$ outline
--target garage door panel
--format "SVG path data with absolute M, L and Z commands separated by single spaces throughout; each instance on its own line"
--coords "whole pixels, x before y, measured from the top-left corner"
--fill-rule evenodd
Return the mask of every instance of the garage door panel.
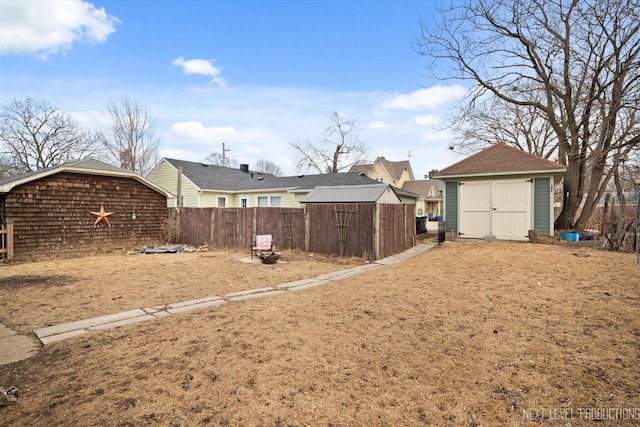
M 492 220 L 490 212 L 467 212 L 466 216 L 466 220 L 464 228 L 461 227 L 461 233 L 464 237 L 473 238 L 482 238 L 490 233 Z
M 531 186 L 529 181 L 517 180 L 511 180 L 507 181 L 494 181 L 493 192 L 493 208 L 492 229 L 493 233 L 498 239 L 509 240 L 523 240 L 527 239 L 527 232 L 530 227 L 530 217 L 529 208 L 531 201 Z
M 484 182 L 482 183 L 466 183 L 462 185 L 461 192 L 465 197 L 465 210 L 470 211 L 491 211 L 491 195 L 492 191 L 490 182 Z
M 525 233 L 528 228 L 527 223 L 527 212 L 501 211 L 503 212 L 494 212 L 493 225 L 493 233 L 498 239 L 505 240 L 525 240 L 528 238 Z
M 459 193 L 461 202 L 460 219 L 460 227 L 459 232 L 463 237 L 474 238 L 482 238 L 491 233 L 491 198 L 492 186 L 491 181 L 480 181 L 476 182 L 466 182 L 461 184 L 459 188 Z
M 517 181 L 515 182 L 512 181 L 508 182 L 494 182 L 493 203 L 493 207 L 497 209 L 516 211 L 526 211 L 530 200 L 530 197 L 527 190 L 528 182 Z

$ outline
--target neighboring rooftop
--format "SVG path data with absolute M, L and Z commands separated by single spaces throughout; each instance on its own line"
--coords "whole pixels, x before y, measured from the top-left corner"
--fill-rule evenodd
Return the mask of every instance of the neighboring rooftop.
M 566 169 L 564 165 L 532 154 L 511 146 L 501 143 L 497 143 L 460 161 L 449 166 L 437 172 L 432 176 L 439 178 L 458 176 L 481 175 L 535 172 L 564 172 Z
M 308 190 L 321 185 L 327 186 L 348 185 L 379 184 L 377 181 L 357 173 L 338 173 L 305 175 L 278 177 L 272 174 L 253 171 L 243 164 L 240 168 L 231 168 L 188 161 L 164 158 L 163 160 L 176 168 L 182 167 L 182 174 L 202 190 L 235 191 L 269 190 L 273 189 Z
M 379 164 L 384 167 L 394 181 L 400 180 L 404 171 L 406 170 L 410 172 L 411 176 L 413 177 L 411 166 L 409 161 L 405 160 L 396 162 L 387 160 L 382 156 L 376 158 L 373 164 L 361 164 L 352 166 L 349 171 L 351 173 L 363 173 L 368 176 L 373 172 L 376 164 Z
M 433 201 L 441 200 L 441 197 L 439 197 L 438 180 L 432 179 L 424 180 L 408 181 L 403 184 L 402 189 L 418 194 L 422 198 Z M 429 194 L 432 188 L 435 195 L 430 197 Z

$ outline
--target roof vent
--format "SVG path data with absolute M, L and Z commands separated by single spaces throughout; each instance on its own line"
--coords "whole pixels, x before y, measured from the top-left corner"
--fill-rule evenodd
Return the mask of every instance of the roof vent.
M 249 169 L 249 165 L 247 164 L 240 164 L 240 170 L 246 173 L 248 173 Z

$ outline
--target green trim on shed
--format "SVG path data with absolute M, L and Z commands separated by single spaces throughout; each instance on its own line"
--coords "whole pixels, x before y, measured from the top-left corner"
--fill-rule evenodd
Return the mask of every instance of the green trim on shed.
M 552 235 L 551 222 L 551 217 L 550 212 L 552 212 L 552 195 L 551 181 L 549 177 L 544 177 L 542 178 L 534 178 L 533 183 L 533 228 L 537 230 L 540 235 L 548 236 Z
M 444 218 L 446 230 L 448 232 L 452 231 L 456 233 L 458 232 L 458 191 L 459 181 L 450 181 L 445 183 L 445 197 Z

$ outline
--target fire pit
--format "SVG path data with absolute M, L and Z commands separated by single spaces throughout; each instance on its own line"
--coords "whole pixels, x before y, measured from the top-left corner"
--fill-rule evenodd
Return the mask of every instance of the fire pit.
M 275 264 L 281 255 L 280 253 L 273 251 L 269 251 L 271 252 L 261 252 L 257 254 L 257 255 L 261 260 L 263 264 Z

